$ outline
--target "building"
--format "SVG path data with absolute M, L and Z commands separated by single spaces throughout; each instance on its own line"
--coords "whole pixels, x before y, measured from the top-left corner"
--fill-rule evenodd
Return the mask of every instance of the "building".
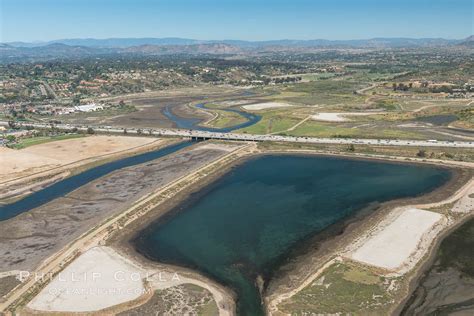
M 103 106 L 99 105 L 94 104 L 96 103 L 92 103 L 90 104 L 74 106 L 74 109 L 80 112 L 90 112 L 100 110 L 104 109 L 103 108 Z

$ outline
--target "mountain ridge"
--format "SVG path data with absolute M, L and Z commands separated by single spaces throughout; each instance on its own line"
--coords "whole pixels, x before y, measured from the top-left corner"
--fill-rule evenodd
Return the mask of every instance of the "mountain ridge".
M 57 43 L 72 46 L 79 46 L 103 48 L 122 48 L 146 45 L 155 45 L 159 46 L 172 45 L 181 46 L 201 44 L 227 44 L 242 47 L 285 46 L 316 47 L 324 46 L 325 47 L 347 46 L 354 47 L 399 47 L 410 46 L 414 47 L 419 46 L 442 46 L 458 44 L 468 40 L 471 36 L 465 39 L 424 38 L 390 37 L 392 38 L 379 37 L 368 39 L 335 40 L 321 39 L 298 40 L 294 39 L 287 39 L 256 41 L 226 39 L 222 40 L 199 40 L 186 38 L 172 37 L 156 38 L 152 37 L 134 38 L 107 38 L 103 39 L 87 38 L 63 39 L 41 42 L 9 42 L 1 43 L 16 47 L 39 47 Z

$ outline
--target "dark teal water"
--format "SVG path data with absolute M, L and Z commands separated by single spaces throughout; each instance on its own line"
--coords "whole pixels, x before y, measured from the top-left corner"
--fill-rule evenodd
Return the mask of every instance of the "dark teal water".
M 138 251 L 155 260 L 195 268 L 235 290 L 238 296 L 238 310 L 240 315 L 259 315 L 263 313 L 255 280 L 259 275 L 266 279 L 271 276 L 286 259 L 290 251 L 329 226 L 353 215 L 370 204 L 405 197 L 415 196 L 432 190 L 446 182 L 452 176 L 449 171 L 432 167 L 361 161 L 321 157 L 283 156 L 264 156 L 244 163 L 222 178 L 181 204 L 169 217 L 153 223 L 137 235 L 133 241 Z
M 116 170 L 150 161 L 172 153 L 188 146 L 192 145 L 192 142 L 183 142 L 175 144 L 156 150 L 121 159 L 92 168 L 81 173 L 67 178 L 38 191 L 33 193 L 22 199 L 10 204 L 0 205 L 0 222 L 16 216 L 24 212 L 40 206 L 53 200 L 63 196 L 73 191 L 81 186 L 110 173 Z

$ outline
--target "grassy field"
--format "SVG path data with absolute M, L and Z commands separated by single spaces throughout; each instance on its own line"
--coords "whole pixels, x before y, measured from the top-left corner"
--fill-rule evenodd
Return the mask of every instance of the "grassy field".
M 243 129 L 237 131 L 241 132 L 253 134 L 266 134 L 278 132 L 286 130 L 293 126 L 304 118 L 299 116 L 298 111 L 293 110 L 267 110 L 257 112 L 263 117 L 258 123 Z
M 302 93 L 302 96 L 290 97 L 287 101 L 306 104 L 324 104 L 328 105 L 343 104 L 352 104 L 364 101 L 365 97 L 354 94 L 357 90 L 367 86 L 367 84 L 345 80 L 324 80 L 316 81 L 289 86 L 284 92 Z
M 295 130 L 284 133 L 285 135 L 307 137 L 346 137 L 369 138 L 379 138 L 402 139 L 422 139 L 423 137 L 416 133 L 401 129 L 396 129 L 388 127 L 386 128 L 357 128 L 347 127 L 343 124 L 330 123 L 310 121 L 306 121 L 306 122 L 297 127 Z
M 233 126 L 243 123 L 247 121 L 246 118 L 243 117 L 237 113 L 221 110 L 214 109 L 211 111 L 217 115 L 217 116 L 205 125 L 210 126 L 216 128 L 221 128 Z
M 278 101 L 308 105 L 352 105 L 364 102 L 365 98 L 366 97 L 355 94 L 357 90 L 368 86 L 368 83 L 351 81 L 339 78 L 335 79 L 332 78 L 324 80 L 318 80 L 283 86 L 266 88 L 265 92 L 270 95 L 266 98 L 269 100 Z
M 50 136 L 41 136 L 22 139 L 16 144 L 12 146 L 12 148 L 17 149 L 21 149 L 32 146 L 45 143 L 61 140 L 76 138 L 84 137 L 86 135 L 80 134 L 64 134 L 66 135 Z
M 325 270 L 321 276 L 294 296 L 283 302 L 278 306 L 281 311 L 295 315 L 326 313 L 338 313 L 356 315 L 382 315 L 386 308 L 391 302 L 391 297 L 387 289 L 390 282 L 382 277 L 374 273 L 367 268 L 358 265 L 347 263 L 335 263 Z

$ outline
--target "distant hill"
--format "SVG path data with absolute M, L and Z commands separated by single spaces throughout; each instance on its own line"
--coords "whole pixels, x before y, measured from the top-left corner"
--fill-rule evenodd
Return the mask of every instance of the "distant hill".
M 81 46 L 74 46 L 58 43 L 55 43 L 37 47 L 17 47 L 7 44 L 0 44 L 0 59 L 4 60 L 24 58 L 43 59 L 63 57 L 68 58 L 90 56 L 110 52 L 107 50 Z
M 220 55 L 250 53 L 264 53 L 283 51 L 295 51 L 306 52 L 312 49 L 326 48 L 330 49 L 345 48 L 375 48 L 379 49 L 392 48 L 443 47 L 474 47 L 473 36 L 463 40 L 450 40 L 439 38 L 414 39 L 406 38 L 378 38 L 363 40 L 325 40 L 321 39 L 309 40 L 297 40 L 285 39 L 281 40 L 259 41 L 226 40 L 218 41 L 207 41 L 178 38 L 122 38 L 100 39 L 67 39 L 40 43 L 36 42 L 28 43 L 20 42 L 0 43 L 0 62 L 10 62 L 26 60 L 42 60 L 58 58 L 78 58 L 90 56 L 98 56 L 106 54 L 131 54 L 156 55 L 187 54 L 191 55 L 204 54 L 216 54 Z
M 320 47 L 400 47 L 417 47 L 444 46 L 458 44 L 461 40 L 451 40 L 439 38 L 423 38 L 419 39 L 405 38 L 379 38 L 356 40 L 327 40 L 323 39 L 305 40 L 294 40 L 290 39 L 261 41 L 227 40 L 200 40 L 181 38 L 120 38 L 98 39 L 86 38 L 88 39 L 65 39 L 46 42 L 11 42 L 6 44 L 15 47 L 36 47 L 45 46 L 53 44 L 65 44 L 71 46 L 80 46 L 102 48 L 122 48 L 147 45 L 172 46 L 186 46 L 202 44 L 225 44 L 245 48 L 252 48 L 270 46 Z
M 474 47 L 474 35 L 472 35 L 470 36 L 459 43 L 456 45 L 460 46 L 469 47 Z
M 234 54 L 242 52 L 242 49 L 237 46 L 227 44 L 219 43 L 203 43 L 205 44 L 182 45 L 146 45 L 136 46 L 125 48 L 120 50 L 121 53 L 131 53 L 154 54 L 221 54 Z

